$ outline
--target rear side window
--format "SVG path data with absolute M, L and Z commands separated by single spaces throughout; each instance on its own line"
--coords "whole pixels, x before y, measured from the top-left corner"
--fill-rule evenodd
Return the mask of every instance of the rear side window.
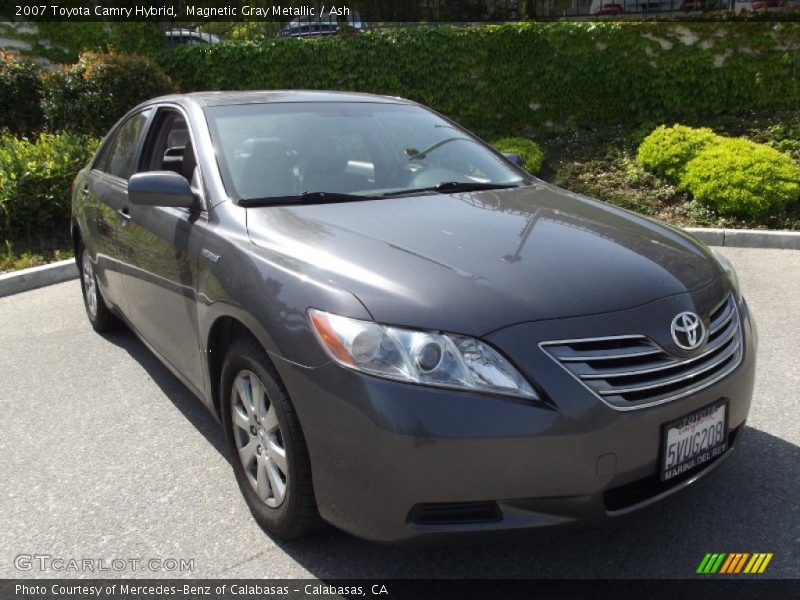
M 120 127 L 111 147 L 106 172 L 126 180 L 135 172 L 137 154 L 139 143 L 145 128 L 151 110 L 148 109 L 132 116 Z
M 113 135 L 109 135 L 97 152 L 93 163 L 91 168 L 102 171 L 105 171 L 110 151 L 114 144 L 114 140 Z

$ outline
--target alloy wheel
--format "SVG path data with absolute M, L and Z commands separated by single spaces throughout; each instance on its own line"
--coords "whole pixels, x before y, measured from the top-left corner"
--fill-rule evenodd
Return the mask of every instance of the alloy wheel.
M 267 396 L 265 387 L 259 378 L 251 371 L 241 370 L 234 379 L 231 395 L 231 420 L 238 454 L 248 480 L 258 496 L 268 507 L 277 508 L 285 499 L 288 480 L 288 464 L 283 437 L 275 408 Z
M 98 304 L 98 298 L 96 282 L 92 263 L 87 250 L 84 249 L 82 255 L 82 276 L 86 303 L 90 314 L 93 318 L 97 316 Z

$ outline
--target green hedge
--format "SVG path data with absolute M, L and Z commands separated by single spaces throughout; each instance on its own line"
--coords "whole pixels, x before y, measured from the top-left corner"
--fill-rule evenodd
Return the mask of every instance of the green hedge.
M 423 102 L 489 139 L 512 135 L 539 136 L 565 129 L 577 129 L 617 123 L 643 125 L 671 120 L 695 120 L 751 110 L 800 108 L 800 24 L 747 22 L 723 23 L 542 22 L 518 24 L 422 28 L 310 39 L 285 38 L 260 41 L 233 41 L 208 46 L 184 47 L 157 56 L 163 71 L 148 58 L 122 54 L 83 54 L 78 63 L 44 77 L 44 90 L 37 92 L 37 78 L 31 66 L 23 77 L 2 75 L 19 67 L 0 57 L 0 126 L 37 129 L 37 93 L 45 95 L 46 128 L 99 134 L 138 101 L 173 90 L 170 78 L 184 91 L 207 89 L 335 89 L 397 95 Z M 129 31 L 134 49 L 153 47 L 156 38 L 150 28 L 119 28 L 118 35 Z M 12 115 L 12 110 L 32 113 L 23 120 Z M 87 26 L 84 36 L 88 39 L 98 33 Z M 12 103 L 15 92 L 22 101 Z
M 168 93 L 174 89 L 170 80 L 157 63 L 147 57 L 130 54 L 84 52 L 76 64 L 55 71 L 45 76 L 45 97 L 43 105 L 48 128 L 52 131 L 68 130 L 79 133 L 98 136 L 104 135 L 112 125 L 130 109 L 145 100 Z
M 55 227 L 62 227 L 68 222 L 70 210 L 70 187 L 75 176 L 93 154 L 100 140 L 72 134 L 53 134 L 43 133 L 32 141 L 6 134 L 0 135 L 0 229 L 5 237 L 11 234 L 18 236 L 49 231 Z
M 165 47 L 165 39 L 157 21 L 69 21 L 44 21 L 24 23 L 0 20 L 0 37 L 10 39 L 19 42 L 17 51 L 23 55 L 35 58 L 43 58 L 56 63 L 74 63 L 83 51 L 134 53 L 152 56 L 162 52 Z
M 688 164 L 680 180 L 681 187 L 689 191 L 698 203 L 710 208 L 719 214 L 746 217 L 759 217 L 782 210 L 792 203 L 800 200 L 800 169 L 791 157 L 765 145 L 740 138 L 721 138 L 702 149 Z
M 540 133 L 563 128 L 588 128 L 611 123 L 656 123 L 671 119 L 687 120 L 757 109 L 793 109 L 800 106 L 798 76 L 800 72 L 800 24 L 724 23 L 541 22 L 470 27 L 435 27 L 309 39 L 286 38 L 261 42 L 231 42 L 201 47 L 185 47 L 164 55 L 161 61 L 172 78 L 184 91 L 207 89 L 334 89 L 398 95 L 427 104 L 486 137 Z
M 19 134 L 27 134 L 42 128 L 44 122 L 41 104 L 43 90 L 38 66 L 29 61 L 20 60 L 13 54 L 0 50 L 0 128 Z
M 34 51 L 56 62 L 74 62 L 85 51 L 128 53 L 154 56 L 164 49 L 165 43 L 164 36 L 156 22 L 152 21 L 90 22 L 76 22 L 66 25 L 62 22 L 37 22 L 38 31 L 34 36 Z M 43 39 L 49 42 L 46 46 L 37 42 Z

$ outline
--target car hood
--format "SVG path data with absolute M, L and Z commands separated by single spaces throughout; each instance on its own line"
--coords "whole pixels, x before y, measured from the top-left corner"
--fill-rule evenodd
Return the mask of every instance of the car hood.
M 685 233 L 621 209 L 541 183 L 522 188 L 454 194 L 441 194 L 341 203 L 247 208 L 247 223 L 250 239 L 280 265 L 307 279 L 331 283 L 353 292 L 378 322 L 479 335 L 519 322 L 602 313 L 640 306 L 660 298 L 698 289 L 722 275 L 707 249 Z

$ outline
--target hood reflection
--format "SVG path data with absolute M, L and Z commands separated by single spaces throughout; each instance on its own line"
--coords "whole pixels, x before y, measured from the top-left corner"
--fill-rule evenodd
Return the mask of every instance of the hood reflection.
M 691 291 L 714 280 L 719 274 L 703 249 L 684 234 L 628 212 L 541 184 L 524 188 L 445 195 L 441 194 L 346 203 L 256 208 L 248 209 L 248 229 L 253 242 L 269 252 L 293 257 L 306 271 L 354 293 L 378 320 L 437 329 L 437 313 L 458 304 L 461 330 L 466 333 L 523 321 L 611 311 L 644 304 L 669 295 Z

